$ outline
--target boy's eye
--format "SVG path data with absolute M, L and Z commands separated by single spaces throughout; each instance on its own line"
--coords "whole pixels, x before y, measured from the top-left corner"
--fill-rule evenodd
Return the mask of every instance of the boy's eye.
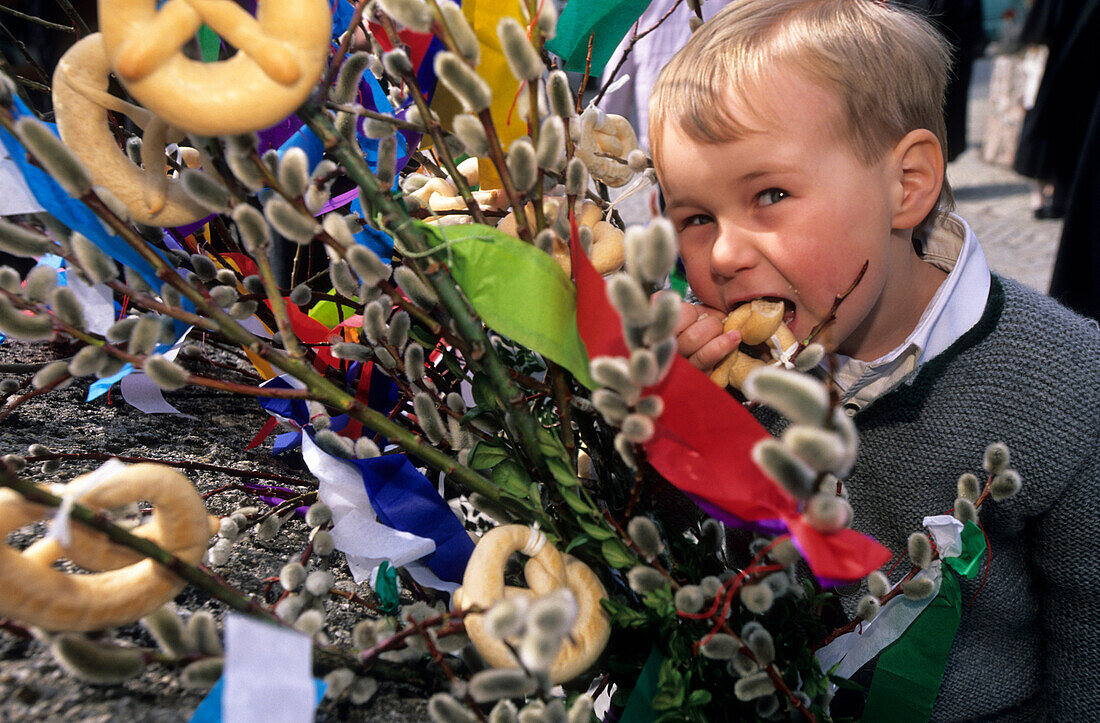
M 775 188 L 771 188 L 758 193 L 757 198 L 758 206 L 766 206 L 771 205 L 789 196 L 787 192 L 783 190 Z
M 681 223 L 681 227 L 684 228 L 697 225 L 704 225 L 709 223 L 713 220 L 710 216 L 703 214 L 695 214 L 684 219 Z

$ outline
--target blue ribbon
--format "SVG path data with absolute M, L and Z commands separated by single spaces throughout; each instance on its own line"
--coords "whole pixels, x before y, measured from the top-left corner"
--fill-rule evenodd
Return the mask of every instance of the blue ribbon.
M 441 579 L 452 582 L 461 582 L 467 562 L 474 549 L 474 544 L 464 527 L 430 481 L 416 469 L 404 454 L 391 454 L 369 459 L 352 461 L 362 470 L 364 484 L 373 508 L 381 522 L 395 529 L 431 539 L 436 542 L 436 550 L 424 559 L 428 567 Z

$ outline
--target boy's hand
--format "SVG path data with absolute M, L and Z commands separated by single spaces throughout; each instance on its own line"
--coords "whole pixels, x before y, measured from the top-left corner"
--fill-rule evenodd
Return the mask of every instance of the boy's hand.
M 681 306 L 679 319 L 675 328 L 679 353 L 695 366 L 708 375 L 719 362 L 736 350 L 741 340 L 741 332 L 735 331 L 723 334 L 723 324 L 726 314 L 714 308 L 703 305 L 694 305 L 685 302 Z

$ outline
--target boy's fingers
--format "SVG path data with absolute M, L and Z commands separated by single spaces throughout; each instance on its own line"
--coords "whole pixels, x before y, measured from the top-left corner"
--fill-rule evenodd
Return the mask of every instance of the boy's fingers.
M 722 334 L 722 321 L 709 316 L 701 316 L 693 311 L 695 319 L 689 322 L 677 335 L 677 341 L 679 353 L 684 356 L 689 358 L 695 354 L 708 342 Z
M 701 370 L 708 373 L 723 360 L 737 349 L 741 339 L 740 331 L 732 331 L 724 334 L 721 333 L 704 344 L 693 354 L 689 357 L 689 361 L 695 366 Z

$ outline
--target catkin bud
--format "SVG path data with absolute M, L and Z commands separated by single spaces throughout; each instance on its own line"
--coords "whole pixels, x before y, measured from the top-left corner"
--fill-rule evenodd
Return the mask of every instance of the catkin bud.
M 656 283 L 668 275 L 676 262 L 678 251 L 678 245 L 676 241 L 676 234 L 671 222 L 664 218 L 656 218 L 645 229 L 646 242 L 643 248 L 636 256 L 638 271 L 643 278 L 651 283 Z
M 51 245 L 50 239 L 42 234 L 12 223 L 0 217 L 0 249 L 15 256 L 24 257 L 37 257 L 47 253 Z
M 190 255 L 190 260 L 192 268 L 197 276 L 204 282 L 209 282 L 213 280 L 217 273 L 218 269 L 214 262 L 208 257 L 198 253 Z
M 33 267 L 28 271 L 25 281 L 25 293 L 27 298 L 33 301 L 45 301 L 57 284 L 57 271 L 50 266 L 40 264 Z
M 393 273 L 395 280 L 402 290 L 419 305 L 429 308 L 433 307 L 437 301 L 437 297 L 433 289 L 421 280 L 413 270 L 406 266 L 400 266 L 393 269 Z
M 62 633 L 53 638 L 51 645 L 51 651 L 58 662 L 71 674 L 80 679 L 91 683 L 104 684 L 113 684 L 123 682 L 140 674 L 145 668 L 144 652 L 140 649 L 101 644 L 77 633 Z
M 977 500 L 981 492 L 980 484 L 978 479 L 973 473 L 964 473 L 958 478 L 957 487 L 957 496 L 973 502 Z
M 524 193 L 528 192 L 534 185 L 537 179 L 537 164 L 535 151 L 530 141 L 526 137 L 521 137 L 512 143 L 509 149 L 507 165 L 516 189 Z
M 735 696 L 742 701 L 750 701 L 771 694 L 775 689 L 774 684 L 766 671 L 762 670 L 747 676 L 743 677 L 736 681 L 734 689 Z
M 794 422 L 812 425 L 821 425 L 826 418 L 829 408 L 828 392 L 820 382 L 803 374 L 773 367 L 765 366 L 757 369 L 750 374 L 743 387 L 743 391 L 749 399 L 771 407 Z
M 754 584 L 752 585 L 743 585 L 740 589 L 740 598 L 743 606 L 751 612 L 757 614 L 762 614 L 771 608 L 774 598 L 772 590 L 767 584 Z
M 435 723 L 476 723 L 478 719 L 461 703 L 448 693 L 436 693 L 428 700 L 428 712 Z
M 76 377 L 92 375 L 102 362 L 104 353 L 101 348 L 97 346 L 90 345 L 84 347 L 73 356 L 69 363 L 69 373 Z
M 690 614 L 698 613 L 703 607 L 705 600 L 702 591 L 698 586 L 692 585 L 683 585 L 676 593 L 674 597 L 674 603 L 679 611 Z
M 307 509 L 305 520 L 308 526 L 317 527 L 324 525 L 332 519 L 332 511 L 330 507 L 323 502 L 317 501 Z
M 187 623 L 188 635 L 193 642 L 196 651 L 202 655 L 221 656 L 224 651 L 217 630 L 216 624 L 212 614 L 205 610 L 199 610 L 192 614 Z
M 286 623 L 293 623 L 300 616 L 305 604 L 305 600 L 299 595 L 289 595 L 281 600 L 275 607 L 274 611 L 279 619 Z
M 359 287 L 359 283 L 352 273 L 348 263 L 342 259 L 338 259 L 330 263 L 329 270 L 330 279 L 335 290 L 341 295 L 347 298 L 355 298 L 358 293 Z
M 118 277 L 118 269 L 113 260 L 97 247 L 94 243 L 78 232 L 74 232 L 69 240 L 81 269 L 91 282 L 98 284 L 108 282 Z
M 575 157 L 569 160 L 566 166 L 565 177 L 565 188 L 567 196 L 578 196 L 583 197 L 587 190 L 589 178 L 587 168 L 582 160 Z
M 301 283 L 294 287 L 289 294 L 289 299 L 291 303 L 299 307 L 308 305 L 312 300 L 312 291 L 307 284 Z
M 15 132 L 24 146 L 32 153 L 48 174 L 55 179 L 70 196 L 78 199 L 91 191 L 93 185 L 91 176 L 79 158 L 52 132 L 41 122 L 31 117 L 23 117 L 15 122 Z
M 650 558 L 656 557 L 664 551 L 664 546 L 657 525 L 647 516 L 635 516 L 629 521 L 627 529 L 628 535 L 645 557 Z
M 567 75 L 561 70 L 550 71 L 547 81 L 547 91 L 550 107 L 554 114 L 566 120 L 575 114 L 575 106 Z
M 173 604 L 169 603 L 162 606 L 141 620 L 142 625 L 149 631 L 161 649 L 172 658 L 178 659 L 190 654 L 194 642 L 190 640 L 182 621 Z
M 347 250 L 347 259 L 349 263 L 364 284 L 369 287 L 373 287 L 390 276 L 390 267 L 375 254 L 364 246 L 354 245 Z
M 564 162 L 564 150 L 565 146 L 563 121 L 556 115 L 550 115 L 542 122 L 539 135 L 537 151 L 537 162 L 540 167 L 552 171 L 560 171 Z
M 403 349 L 408 340 L 408 336 L 411 325 L 411 317 L 406 311 L 402 310 L 394 314 L 390 322 L 386 340 L 393 346 L 399 350 Z
M 366 459 L 376 457 L 380 455 L 380 451 L 375 443 L 370 439 L 366 437 L 362 437 L 354 442 L 354 454 L 356 459 Z
M 963 523 L 970 522 L 978 523 L 978 513 L 974 504 L 965 498 L 956 498 L 954 505 L 954 516 Z
M 32 386 L 36 389 L 41 389 L 69 375 L 68 368 L 68 362 L 65 360 L 58 360 L 48 364 L 40 369 L 32 378 Z M 58 389 L 68 385 L 67 381 L 65 384 L 57 386 Z
M 521 698 L 534 693 L 537 688 L 536 680 L 529 676 L 523 670 L 499 668 L 492 668 L 478 672 L 469 680 L 469 692 L 476 702 L 481 703 L 506 698 Z
M 316 597 L 321 597 L 327 595 L 332 586 L 334 581 L 332 573 L 328 571 L 317 570 L 308 574 L 304 584 L 305 590 L 312 595 Z
M 1022 482 L 1019 474 L 1014 469 L 1006 469 L 995 475 L 991 484 L 990 493 L 993 500 L 998 502 L 1013 497 L 1018 493 L 1022 486 Z
M 324 694 L 324 698 L 330 700 L 338 699 L 356 680 L 354 672 L 347 668 L 339 668 L 328 673 L 323 679 L 327 686 Z
M 743 639 L 746 645 L 752 650 L 757 662 L 761 666 L 766 666 L 773 662 L 776 656 L 775 649 L 774 640 L 770 632 L 766 630 L 763 626 L 755 626 Z
M 807 499 L 813 494 L 816 473 L 793 455 L 776 439 L 764 439 L 757 443 L 752 449 L 752 459 L 765 474 L 778 483 L 793 496 L 799 499 Z
M 309 159 L 304 149 L 297 147 L 292 147 L 284 151 L 278 165 L 278 180 L 284 191 L 291 197 L 299 197 L 303 195 L 310 184 Z
M 913 600 L 920 600 L 926 598 L 932 594 L 935 588 L 935 584 L 932 579 L 925 577 L 916 577 L 901 584 L 901 589 L 906 598 Z
M 628 406 L 620 394 L 609 389 L 598 389 L 592 392 L 591 400 L 594 406 L 608 424 L 615 426 L 620 425 L 630 411 Z
M 20 295 L 22 278 L 16 270 L 9 266 L 0 266 L 0 288 L 14 295 Z
M 345 59 L 340 69 L 335 86 L 332 90 L 330 96 L 332 101 L 342 104 L 351 103 L 357 99 L 360 81 L 364 72 L 368 67 L 372 56 L 366 52 L 356 52 Z
M 518 80 L 525 81 L 533 81 L 540 76 L 545 68 L 537 52 L 528 40 L 526 31 L 514 17 L 504 16 L 497 25 L 497 33 L 500 40 L 503 53 L 511 71 Z
M 648 344 L 654 344 L 669 337 L 673 333 L 678 318 L 681 301 L 679 295 L 674 291 L 666 290 L 657 293 L 651 298 L 650 303 L 652 311 L 652 321 L 644 332 L 643 341 Z
M 64 322 L 78 329 L 84 329 L 85 323 L 82 308 L 79 301 L 70 287 L 55 287 L 50 296 L 50 304 L 58 318 Z
M 205 209 L 212 213 L 222 213 L 228 210 L 231 197 L 227 188 L 219 181 L 210 175 L 195 169 L 186 168 L 181 171 L 180 179 L 185 192 Z
M 351 458 L 354 452 L 353 443 L 348 439 L 339 435 L 328 429 L 323 429 L 315 433 L 314 441 L 323 451 L 333 456 L 344 459 Z
M 836 472 L 846 460 L 846 449 L 842 440 L 836 433 L 826 429 L 802 424 L 795 424 L 790 426 L 782 436 L 783 442 L 792 452 L 813 469 L 820 472 Z
M 643 150 L 635 148 L 630 151 L 627 156 L 627 165 L 636 173 L 642 173 L 648 166 L 648 158 Z
M 879 600 L 874 595 L 867 595 L 860 600 L 857 607 L 856 615 L 863 620 L 869 622 L 876 617 L 881 607 Z
M 1002 442 L 996 442 L 989 445 L 986 449 L 983 458 L 983 468 L 989 473 L 996 474 L 1007 468 L 1010 460 L 1010 451 L 1006 444 Z
M 468 66 L 462 58 L 449 51 L 442 51 L 436 55 L 434 62 L 435 73 L 460 101 L 467 110 L 475 113 L 488 109 L 492 100 L 490 85 Z
M 913 565 L 922 569 L 926 568 L 931 564 L 933 551 L 929 538 L 924 534 L 920 532 L 913 532 L 908 539 L 908 554 Z
M 644 444 L 652 438 L 655 432 L 655 427 L 651 418 L 641 414 L 631 413 L 623 421 L 621 427 L 621 435 L 633 444 Z
M 313 553 L 321 557 L 325 557 L 331 554 L 335 549 L 335 541 L 331 533 L 323 529 L 315 528 L 311 534 L 310 539 L 313 545 Z
M 310 609 L 303 612 L 294 623 L 294 628 L 300 632 L 311 636 L 316 634 L 321 631 L 325 623 L 325 615 L 323 611 L 315 609 Z
M 848 502 L 842 498 L 830 492 L 822 492 L 812 496 L 805 507 L 804 516 L 807 522 L 817 530 L 827 533 L 833 533 L 845 528 L 852 520 L 852 511 Z
M 377 165 L 375 173 L 381 185 L 385 187 L 389 187 L 393 185 L 394 177 L 396 170 L 396 139 L 393 135 L 380 139 L 378 146 L 378 150 Z
M 638 398 L 638 389 L 630 376 L 629 364 L 627 360 L 619 357 L 608 357 L 597 357 L 590 362 L 590 372 L 595 380 L 602 385 L 610 388 L 622 395 L 628 405 Z
M 234 208 L 231 215 L 239 232 L 245 250 L 254 256 L 265 256 L 271 243 L 271 229 L 261 213 L 253 207 L 242 203 Z
M 143 371 L 156 385 L 162 389 L 170 391 L 181 388 L 186 385 L 188 374 L 186 370 L 159 354 L 155 354 L 148 357 L 143 364 Z
M 888 593 L 890 589 L 890 585 L 886 575 L 879 571 L 873 571 L 867 576 L 868 592 L 877 598 L 881 598 Z
M 476 35 L 466 19 L 459 3 L 439 3 L 444 23 L 450 32 L 459 53 L 473 66 L 477 66 L 480 59 L 480 44 Z
M 434 17 L 430 7 L 422 0 L 378 0 L 384 12 L 389 15 L 398 23 L 416 32 L 425 33 L 430 32 Z
M 138 320 L 138 317 L 126 317 L 116 322 L 108 328 L 105 334 L 107 341 L 116 343 L 128 340 L 132 331 Z
M 453 125 L 455 135 L 460 141 L 469 155 L 480 157 L 487 155 L 489 147 L 487 137 L 483 126 L 478 118 L 469 114 L 461 113 L 454 116 Z
M 439 443 L 447 434 L 439 412 L 436 408 L 434 399 L 425 392 L 419 392 L 414 395 L 414 409 L 417 415 L 419 425 L 428 439 L 433 444 Z
M 820 343 L 811 343 L 802 350 L 794 359 L 795 369 L 801 372 L 807 372 L 820 364 L 825 354 L 825 349 Z
M 640 595 L 644 595 L 663 588 L 668 584 L 668 580 L 663 575 L 653 568 L 645 565 L 639 565 L 632 568 L 627 574 L 627 581 L 632 590 Z
M 725 633 L 716 633 L 700 646 L 699 650 L 706 658 L 721 660 L 727 660 L 731 659 L 738 653 L 740 646 L 735 637 Z
M 305 215 L 280 196 L 271 196 L 264 206 L 264 216 L 274 229 L 289 240 L 302 245 L 308 244 L 320 230 L 320 226 L 313 217 Z
M 122 359 L 105 354 L 102 358 L 100 366 L 96 369 L 95 374 L 98 378 L 105 378 L 112 377 L 118 373 L 125 366 L 126 362 Z
M 652 313 L 648 297 L 638 282 L 630 276 L 619 273 L 608 279 L 607 288 L 609 299 L 618 311 L 625 322 L 634 326 L 644 326 L 652 322 Z
M 364 705 L 374 696 L 378 689 L 379 685 L 376 679 L 369 677 L 360 677 L 353 682 L 349 694 L 349 699 L 352 704 L 356 706 L 360 706 Z
M 137 319 L 130 332 L 127 349 L 130 353 L 143 356 L 151 353 L 156 346 L 160 332 L 160 321 L 152 315 L 143 315 Z
M 412 382 L 417 383 L 423 378 L 425 367 L 424 349 L 419 344 L 413 343 L 406 347 L 404 355 L 404 364 L 406 377 Z
M 522 633 L 524 628 L 527 602 L 518 598 L 504 598 L 493 605 L 486 613 L 483 619 L 486 631 L 491 636 L 502 639 L 514 637 Z

